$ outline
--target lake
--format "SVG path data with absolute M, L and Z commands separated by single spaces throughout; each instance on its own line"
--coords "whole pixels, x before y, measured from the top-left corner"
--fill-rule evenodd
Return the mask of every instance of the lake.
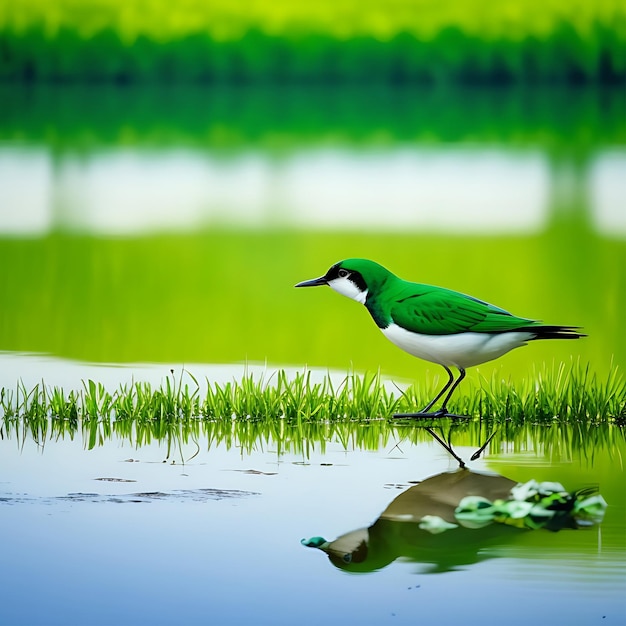
M 158 385 L 183 366 L 202 380 L 223 383 L 253 373 L 309 368 L 317 375 L 380 371 L 387 384 L 437 384 L 441 369 L 401 353 L 378 333 L 365 311 L 328 290 L 295 290 L 294 283 L 323 274 L 334 261 L 355 256 L 375 259 L 407 279 L 449 287 L 482 298 L 519 315 L 582 327 L 589 337 L 575 342 L 539 342 L 469 371 L 462 393 L 495 376 L 515 386 L 545 368 L 586 366 L 601 380 L 626 368 L 626 337 L 622 329 L 626 298 L 626 104 L 618 90 L 279 88 L 0 88 L 0 387 L 13 391 L 19 383 L 78 389 L 90 378 L 112 390 L 136 380 Z M 526 623 L 531 619 L 610 624 L 624 619 L 626 560 L 625 437 L 620 423 L 591 427 L 581 423 L 499 428 L 480 459 L 467 464 L 473 474 L 457 473 L 458 465 L 422 427 L 379 419 L 295 425 L 229 419 L 143 428 L 99 425 L 96 437 L 79 423 L 47 423 L 44 430 L 13 421 L 0 421 L 0 530 L 5 538 L 0 590 L 0 622 L 8 624 L 96 624 L 211 620 L 217 623 L 415 623 L 416 616 L 430 623 Z M 608 504 L 603 522 L 574 530 L 523 530 L 498 523 L 479 529 L 458 528 L 431 535 L 412 522 L 387 517 L 428 486 L 431 476 L 442 482 L 436 493 L 447 494 L 458 481 L 472 480 L 472 493 L 495 494 L 531 480 L 561 483 L 568 492 L 595 486 Z M 489 422 L 464 422 L 438 430 L 466 461 L 491 433 Z M 328 553 L 303 545 L 320 536 Z

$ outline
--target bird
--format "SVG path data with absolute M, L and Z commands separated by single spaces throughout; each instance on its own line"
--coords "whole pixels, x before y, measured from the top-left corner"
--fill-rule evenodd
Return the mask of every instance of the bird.
M 448 374 L 448 380 L 440 391 L 420 412 L 394 414 L 394 417 L 418 418 L 463 417 L 448 411 L 447 405 L 454 392 L 466 375 L 466 369 L 498 358 L 512 350 L 536 339 L 577 339 L 585 336 L 578 326 L 546 325 L 537 320 L 516 316 L 503 309 L 471 296 L 442 287 L 403 280 L 375 261 L 358 258 L 351 258 L 337 262 L 321 277 L 296 283 L 295 287 L 329 286 L 335 291 L 364 305 L 385 337 L 402 350 L 416 357 L 442 366 Z M 432 409 L 443 396 L 440 409 Z M 458 370 L 458 377 L 454 375 L 451 368 Z

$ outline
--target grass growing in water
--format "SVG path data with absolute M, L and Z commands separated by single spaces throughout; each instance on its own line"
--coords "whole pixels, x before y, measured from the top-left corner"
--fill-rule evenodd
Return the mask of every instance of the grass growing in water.
M 390 454 L 403 454 L 412 446 L 432 441 L 431 435 L 416 422 L 392 420 L 355 421 L 351 420 L 305 421 L 290 424 L 285 419 L 251 420 L 214 420 L 200 419 L 161 421 L 62 420 L 49 417 L 35 420 L 11 419 L 0 423 L 0 439 L 14 440 L 19 450 L 33 441 L 42 452 L 47 445 L 68 439 L 76 440 L 89 450 L 104 446 L 113 441 L 137 449 L 156 443 L 165 450 L 165 459 L 177 464 L 191 462 L 201 450 L 209 451 L 221 446 L 247 456 L 261 450 L 270 450 L 279 457 L 285 454 L 301 455 L 305 461 L 315 453 L 325 454 L 329 446 L 338 444 L 345 450 L 385 450 Z M 552 461 L 584 459 L 593 464 L 596 455 L 606 454 L 620 463 L 620 449 L 625 444 L 626 430 L 610 422 L 597 423 L 581 422 L 541 424 L 491 424 L 481 420 L 440 420 L 435 428 L 436 432 L 458 449 L 462 447 L 477 448 L 492 435 L 487 448 L 487 455 L 532 452 Z
M 102 384 L 90 380 L 78 391 L 46 386 L 43 382 L 30 390 L 20 383 L 15 390 L 0 387 L 0 409 L 6 432 L 20 424 L 30 429 L 36 441 L 47 434 L 41 430 L 49 428 L 50 420 L 66 422 L 71 428 L 80 424 L 91 429 L 95 438 L 101 425 L 105 430 L 125 424 L 138 428 L 149 425 L 157 437 L 154 426 L 178 423 L 234 421 L 285 423 L 292 425 L 328 422 L 386 420 L 395 413 L 419 409 L 435 394 L 432 387 L 412 386 L 405 390 L 390 391 L 379 374 L 348 374 L 338 386 L 328 376 L 314 383 L 310 372 L 299 373 L 292 379 L 281 369 L 268 377 L 247 375 L 240 380 L 222 384 L 207 382 L 204 386 L 189 372 L 184 371 L 177 380 L 172 373 L 158 389 L 141 382 L 121 386 L 111 394 Z M 604 382 L 586 368 L 561 364 L 556 368 L 544 368 L 529 379 L 514 383 L 494 377 L 490 380 L 482 379 L 473 387 L 469 385 L 449 405 L 451 411 L 496 424 L 550 424 L 554 422 L 596 424 L 615 422 L 621 425 L 626 419 L 626 382 L 614 367 Z

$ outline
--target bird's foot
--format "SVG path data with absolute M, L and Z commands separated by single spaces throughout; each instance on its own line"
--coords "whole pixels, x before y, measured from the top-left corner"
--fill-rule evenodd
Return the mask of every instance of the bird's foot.
M 444 408 L 434 412 L 399 413 L 395 414 L 392 416 L 395 418 L 427 419 L 440 418 L 445 418 L 449 417 L 454 418 L 464 418 L 469 416 L 450 413 Z

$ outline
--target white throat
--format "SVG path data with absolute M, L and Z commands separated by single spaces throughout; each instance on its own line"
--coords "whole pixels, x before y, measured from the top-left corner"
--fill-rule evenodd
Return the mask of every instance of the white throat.
M 328 282 L 328 284 L 333 290 L 362 304 L 365 304 L 368 292 L 368 290 L 362 291 L 348 278 L 336 278 Z

